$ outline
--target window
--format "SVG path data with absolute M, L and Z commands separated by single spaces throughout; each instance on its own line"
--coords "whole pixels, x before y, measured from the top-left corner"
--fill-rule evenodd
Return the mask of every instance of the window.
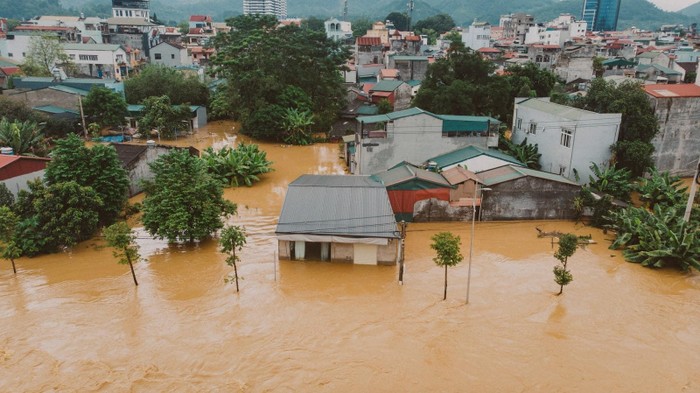
M 9 58 L 13 57 L 13 53 L 9 53 L 8 51 L 8 57 L 11 57 Z
M 560 140 L 560 144 L 565 147 L 570 148 L 571 146 L 572 137 L 573 131 L 569 129 L 563 128 L 562 128 Z
M 98 56 L 96 55 L 86 55 L 80 54 L 79 56 L 79 60 L 86 61 L 96 61 L 98 60 Z
M 162 58 L 161 53 L 155 53 L 154 56 L 155 60 L 161 60 Z
M 175 59 L 175 54 L 171 54 L 171 59 Z
M 530 123 L 530 124 L 528 132 L 530 134 L 536 134 L 537 127 L 537 123 Z
M 123 62 L 124 60 L 123 55 L 119 54 L 115 56 L 117 57 L 116 58 L 117 62 Z
M 521 130 L 522 128 L 522 118 L 516 118 L 516 130 Z
M 71 60 L 75 60 L 75 54 L 69 54 L 69 56 Z

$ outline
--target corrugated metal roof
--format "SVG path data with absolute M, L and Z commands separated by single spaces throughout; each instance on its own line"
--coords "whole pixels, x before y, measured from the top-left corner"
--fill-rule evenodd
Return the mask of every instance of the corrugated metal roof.
M 65 50 L 93 51 L 108 51 L 112 52 L 118 50 L 120 47 L 120 45 L 112 44 L 82 44 L 64 43 L 63 46 Z
M 594 115 L 606 116 L 606 114 L 599 114 L 595 112 L 585 110 L 564 105 L 557 104 L 540 98 L 529 98 L 520 102 L 516 103 L 516 105 L 533 109 L 560 117 L 572 120 L 579 120 Z
M 442 168 L 459 163 L 463 161 L 483 155 L 502 160 L 514 164 L 523 166 L 523 164 L 513 157 L 496 150 L 490 149 L 484 149 L 470 144 L 469 146 L 441 155 L 432 158 L 426 161 L 432 161 L 436 163 L 438 168 Z
M 357 120 L 363 123 L 373 123 L 389 121 L 405 117 L 413 116 L 418 114 L 427 113 L 431 115 L 430 113 L 419 108 L 410 108 L 405 110 L 393 112 L 385 114 L 372 116 L 362 116 L 357 118 Z
M 42 106 L 37 106 L 32 108 L 32 109 L 48 113 L 55 114 L 71 113 L 72 114 L 79 115 L 79 112 L 77 111 L 50 105 L 46 105 Z
M 57 85 L 53 86 L 49 86 L 48 89 L 50 89 L 67 93 L 71 94 L 75 94 L 83 96 L 87 96 L 89 92 L 85 90 L 62 85 Z
M 412 56 L 396 55 L 391 57 L 396 61 L 428 61 L 428 57 L 426 56 Z
M 392 92 L 396 90 L 400 85 L 404 83 L 404 82 L 396 80 L 381 80 L 370 89 L 371 92 Z
M 398 238 L 396 223 L 387 192 L 383 185 L 367 176 L 333 175 L 302 175 L 289 185 L 277 226 L 276 233 L 295 233 L 359 237 Z
M 442 127 L 442 131 L 488 131 L 490 124 L 501 124 L 499 120 L 486 116 L 441 115 L 434 114 L 416 107 L 385 114 L 372 116 L 361 116 L 356 119 L 360 122 L 367 124 L 381 122 L 385 122 L 416 115 L 424 113 L 439 119 L 443 121 Z
M 409 163 L 405 162 L 388 170 L 376 174 L 371 177 L 379 180 L 387 187 L 406 182 L 412 180 L 417 179 L 435 184 L 440 186 L 451 187 L 450 183 L 440 174 L 419 168 Z
M 460 184 L 464 182 L 469 180 L 473 180 L 479 183 L 483 183 L 480 177 L 473 172 L 459 166 L 457 166 L 445 171 L 441 172 L 442 176 L 447 180 L 449 184 L 454 185 Z
M 518 179 L 526 176 L 578 186 L 578 184 L 560 175 L 539 171 L 524 167 L 519 167 L 511 165 L 507 165 L 505 166 L 496 168 L 482 172 L 478 175 L 482 178 L 484 185 L 489 186 L 494 185 Z

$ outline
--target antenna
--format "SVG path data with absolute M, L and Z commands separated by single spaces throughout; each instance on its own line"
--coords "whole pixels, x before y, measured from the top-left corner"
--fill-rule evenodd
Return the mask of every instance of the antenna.
M 343 17 L 343 21 L 347 21 L 348 13 L 348 0 L 344 0 Z
M 411 29 L 412 14 L 414 7 L 414 0 L 409 0 L 408 5 L 407 3 L 408 9 L 408 16 L 407 27 L 407 31 L 410 31 Z

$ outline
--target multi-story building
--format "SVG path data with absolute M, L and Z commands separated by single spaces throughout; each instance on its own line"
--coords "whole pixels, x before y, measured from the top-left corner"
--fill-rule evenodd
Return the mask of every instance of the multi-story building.
M 150 8 L 149 6 L 150 0 L 112 0 L 112 16 L 115 18 L 133 18 L 146 20 L 150 20 Z
M 490 47 L 491 33 L 491 25 L 487 22 L 479 22 L 475 20 L 469 27 L 463 30 L 462 35 L 462 41 L 466 47 L 476 51 L 482 48 L 486 48 Z
M 582 18 L 587 24 L 588 31 L 613 31 L 617 29 L 617 24 L 619 13 L 621 0 L 584 0 Z
M 503 28 L 503 38 L 507 40 L 514 40 L 521 44 L 524 42 L 526 33 L 528 32 L 529 28 L 535 25 L 534 18 L 532 15 L 521 13 L 514 13 L 516 14 L 503 15 L 500 19 L 499 26 Z
M 243 0 L 243 10 L 245 15 L 258 14 L 274 15 L 281 20 L 287 18 L 286 0 Z

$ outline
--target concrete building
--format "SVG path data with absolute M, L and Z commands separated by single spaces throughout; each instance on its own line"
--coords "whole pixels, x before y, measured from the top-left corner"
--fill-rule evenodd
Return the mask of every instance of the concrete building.
M 427 73 L 428 67 L 430 63 L 430 58 L 426 56 L 415 56 L 391 55 L 388 58 L 387 68 L 395 69 L 399 70 L 402 80 L 409 81 L 423 81 Z
M 538 145 L 541 155 L 540 162 L 542 170 L 564 176 L 568 179 L 585 185 L 589 180 L 591 162 L 601 167 L 607 167 L 611 157 L 610 147 L 618 140 L 621 114 L 602 114 L 553 103 L 547 98 L 516 98 L 512 126 L 512 142 L 519 143 L 526 139 L 529 144 Z
M 345 21 L 341 21 L 336 18 L 332 18 L 324 22 L 325 31 L 327 37 L 336 41 L 345 41 L 352 38 L 353 35 L 351 22 Z
M 45 177 L 44 176 L 46 166 L 50 159 L 37 157 L 23 156 L 0 154 L 0 181 L 6 185 L 15 198 L 21 190 L 29 191 L 28 182 Z
M 644 87 L 659 123 L 659 132 L 652 141 L 655 149 L 653 157 L 656 168 L 660 171 L 667 171 L 674 175 L 687 176 L 692 176 L 700 154 L 700 116 L 700 86 L 693 84 L 678 84 L 674 85 L 660 84 L 644 85 Z
M 358 37 L 355 43 L 355 63 L 359 66 L 370 64 L 384 64 L 384 55 L 386 50 L 384 45 L 379 37 L 363 36 L 362 37 Z
M 287 7 L 286 0 L 243 0 L 243 11 L 244 15 L 263 14 L 276 16 L 278 20 L 287 19 Z
M 385 186 L 368 176 L 326 175 L 303 175 L 289 184 L 276 230 L 278 242 L 279 257 L 283 259 L 332 261 L 371 265 L 394 265 L 399 259 L 399 234 Z
M 399 80 L 381 80 L 369 89 L 370 98 L 372 103 L 378 104 L 385 99 L 392 105 L 393 111 L 398 111 L 406 109 L 410 107 L 412 96 L 412 87 L 406 83 Z
M 412 108 L 401 111 L 372 116 L 361 116 L 357 118 L 358 125 L 355 142 L 356 149 L 350 160 L 352 174 L 374 174 L 388 169 L 404 161 L 416 164 L 421 163 L 432 157 L 470 145 L 476 145 L 484 148 L 497 145 L 499 121 L 490 117 L 476 116 L 437 115 L 418 108 Z
M 487 22 L 479 22 L 475 20 L 471 25 L 462 31 L 462 41 L 466 47 L 476 51 L 482 48 L 487 48 L 491 46 L 490 42 L 491 38 L 491 25 Z
M 183 46 L 175 43 L 163 42 L 151 48 L 151 63 L 170 67 L 189 66 L 193 64 L 192 57 L 188 54 L 188 50 Z
M 94 77 L 101 78 L 113 78 L 120 81 L 122 78 L 120 65 L 128 62 L 126 51 L 120 45 L 110 44 L 64 44 L 63 46 L 66 53 L 74 64 L 78 67 L 81 73 Z
M 515 43 L 524 44 L 525 36 L 529 28 L 535 25 L 534 18 L 532 15 L 521 13 L 514 13 L 516 14 L 502 15 L 499 22 L 499 26 L 503 28 L 503 39 L 514 41 Z
M 150 0 L 112 0 L 112 16 L 115 18 L 130 18 L 139 19 L 147 21 L 150 21 Z
M 530 27 L 524 41 L 526 45 L 536 44 L 562 46 L 571 39 L 570 33 L 568 29 L 564 29 L 551 27 L 546 27 L 539 25 Z

